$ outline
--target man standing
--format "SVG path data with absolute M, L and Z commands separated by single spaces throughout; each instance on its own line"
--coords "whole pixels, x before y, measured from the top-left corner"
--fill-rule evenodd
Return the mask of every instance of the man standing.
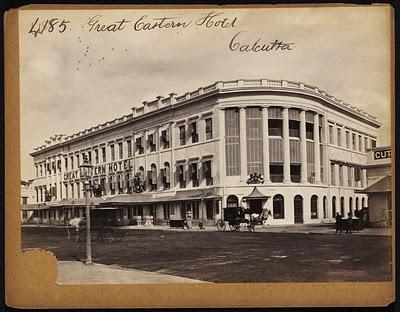
M 336 231 L 336 235 L 340 230 L 340 234 L 342 234 L 342 216 L 338 213 L 336 213 L 336 218 L 335 216 L 336 223 L 335 221 Z
M 348 213 L 347 226 L 346 233 L 350 233 L 351 235 L 352 231 L 352 216 L 351 212 Z

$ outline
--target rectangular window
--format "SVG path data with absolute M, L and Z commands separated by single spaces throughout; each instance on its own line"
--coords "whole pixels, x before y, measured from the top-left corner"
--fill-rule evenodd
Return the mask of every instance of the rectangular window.
M 352 133 L 352 146 L 353 150 L 356 150 L 356 134 L 354 133 Z
M 307 122 L 306 125 L 306 139 L 308 139 L 313 140 L 314 138 L 314 124 L 310 123 Z
M 22 204 L 26 205 L 28 200 L 28 197 L 22 197 Z
M 239 113 L 238 109 L 225 109 L 225 126 L 226 162 L 226 175 L 231 176 L 240 175 L 240 140 L 239 136 L 240 134 L 239 117 Z
M 192 186 L 194 187 L 198 187 L 199 185 L 197 163 L 191 163 L 189 167 L 190 171 L 190 175 L 192 182 Z
M 171 148 L 170 147 L 170 131 L 167 129 L 166 129 L 161 132 L 161 146 L 165 149 Z
M 338 146 L 342 146 L 341 135 L 341 129 L 339 128 L 337 128 L 337 144 Z
M 300 183 L 301 179 L 301 165 L 299 164 L 291 164 L 290 167 L 291 182 L 296 183 Z
M 110 145 L 111 160 L 112 161 L 116 160 L 115 159 L 115 147 L 113 143 L 112 145 Z
M 99 162 L 99 152 L 97 148 L 94 152 L 95 152 L 95 163 L 98 164 Z
M 329 142 L 330 144 L 334 144 L 334 133 L 333 129 L 334 131 L 333 125 L 329 125 Z
M 179 165 L 177 166 L 178 180 L 180 184 L 180 188 L 184 188 L 186 187 L 185 176 L 184 165 Z
M 80 158 L 79 153 L 77 156 L 76 154 L 76 159 L 77 167 L 81 166 L 80 165 Z
M 358 135 L 359 149 L 357 150 L 362 151 L 362 136 L 360 135 Z
M 330 165 L 330 167 L 331 181 L 331 185 L 335 185 L 335 166 L 332 162 Z
M 75 197 L 74 190 L 74 184 L 71 184 L 71 198 L 74 198 Z
M 156 136 L 153 134 L 149 134 L 147 139 L 148 141 L 148 147 L 150 151 L 151 152 L 157 151 L 156 150 L 156 143 L 154 137 Z
M 127 153 L 128 153 L 127 157 L 132 157 L 132 146 L 131 142 L 132 144 L 131 140 L 127 140 L 126 142 L 127 146 Z
M 123 159 L 123 147 L 122 142 L 119 142 L 118 144 L 119 158 L 119 159 Z
M 205 120 L 206 136 L 206 140 L 209 140 L 213 138 L 213 131 L 212 122 L 212 118 L 208 118 L 206 119 Z
M 104 147 L 102 147 L 102 162 L 105 163 L 106 161 L 106 148 Z
M 350 135 L 349 131 L 346 131 L 346 148 L 348 148 L 349 150 L 350 146 Z
M 354 174 L 355 172 L 355 181 L 357 182 L 361 181 L 361 168 L 359 167 L 355 167 Z
M 371 139 L 371 147 L 374 148 L 376 147 L 376 140 L 375 139 Z
M 263 151 L 262 136 L 262 120 L 261 109 L 257 107 L 248 107 L 246 110 L 246 130 L 247 152 L 247 174 L 256 173 L 263 173 L 263 166 L 262 155 Z
M 35 166 L 36 172 L 36 177 L 38 177 L 38 166 L 37 165 Z
M 192 122 L 190 128 L 191 126 L 191 133 L 192 143 L 197 143 L 199 139 L 198 137 L 197 128 L 197 124 L 196 122 Z
M 365 151 L 368 147 L 368 137 L 364 137 L 364 139 Z
M 164 187 L 164 190 L 170 189 L 170 169 L 169 165 L 166 165 L 164 169 L 161 169 L 161 174 Z
M 91 151 L 88 151 L 88 159 L 91 164 L 92 161 L 92 155 Z
M 306 142 L 306 148 L 307 168 L 307 181 L 310 183 L 314 183 L 315 181 L 315 169 L 316 171 L 315 164 L 315 157 L 314 153 L 315 145 L 313 142 Z
M 41 164 L 40 167 L 40 176 L 43 176 L 43 168 Z
M 185 136 L 185 125 L 181 125 L 183 126 L 179 126 L 179 134 L 180 146 L 186 145 L 184 144 L 186 143 Z
M 74 170 L 74 159 L 72 155 L 70 158 L 71 168 L 71 170 Z
M 341 165 L 339 165 L 339 182 L 340 186 L 343 186 L 343 166 Z
M 138 152 L 139 156 L 140 155 L 144 153 L 144 148 L 142 144 L 142 139 L 141 137 L 137 137 L 135 143 L 136 141 L 136 148 Z
M 295 120 L 289 120 L 289 136 L 292 137 L 299 138 L 300 136 L 300 131 L 299 133 L 300 126 L 300 122 Z
M 206 185 L 208 186 L 213 185 L 212 169 L 211 160 L 206 160 L 208 161 L 204 161 L 202 165 L 203 173 L 203 178 L 206 179 Z
M 352 186 L 352 181 L 353 177 L 352 176 L 352 172 L 351 167 L 347 167 L 348 174 L 347 175 L 348 180 L 347 183 L 348 186 Z
M 268 132 L 269 136 L 282 136 L 282 120 L 280 119 L 269 119 L 268 122 Z
M 278 182 L 283 182 L 283 164 L 270 164 L 270 176 L 271 182 L 280 183 Z

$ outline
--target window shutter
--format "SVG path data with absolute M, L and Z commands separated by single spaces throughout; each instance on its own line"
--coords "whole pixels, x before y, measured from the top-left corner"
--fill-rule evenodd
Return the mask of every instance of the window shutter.
M 170 168 L 168 167 L 167 166 L 164 170 L 165 177 L 165 181 L 166 183 L 170 183 Z

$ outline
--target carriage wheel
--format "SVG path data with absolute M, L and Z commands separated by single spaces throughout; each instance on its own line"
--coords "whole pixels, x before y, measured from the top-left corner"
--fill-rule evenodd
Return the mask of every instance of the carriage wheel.
M 218 231 L 225 231 L 226 227 L 226 226 L 225 222 L 221 219 L 219 219 L 216 224 Z
M 249 224 L 247 226 L 248 231 L 251 232 L 255 232 L 255 225 Z
M 235 231 L 235 232 L 240 230 L 240 224 L 232 224 L 234 225 L 229 225 L 231 231 Z

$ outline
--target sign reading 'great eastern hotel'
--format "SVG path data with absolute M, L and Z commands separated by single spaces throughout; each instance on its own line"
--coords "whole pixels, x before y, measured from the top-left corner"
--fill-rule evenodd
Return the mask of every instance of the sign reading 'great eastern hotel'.
M 130 170 L 132 167 L 130 160 L 130 159 L 127 160 L 119 161 L 107 164 L 95 166 L 93 166 L 93 176 L 105 174 L 113 173 L 121 171 Z M 74 170 L 76 171 L 71 171 L 64 173 L 64 180 L 69 180 L 78 179 L 80 178 L 79 171 L 80 170 Z

